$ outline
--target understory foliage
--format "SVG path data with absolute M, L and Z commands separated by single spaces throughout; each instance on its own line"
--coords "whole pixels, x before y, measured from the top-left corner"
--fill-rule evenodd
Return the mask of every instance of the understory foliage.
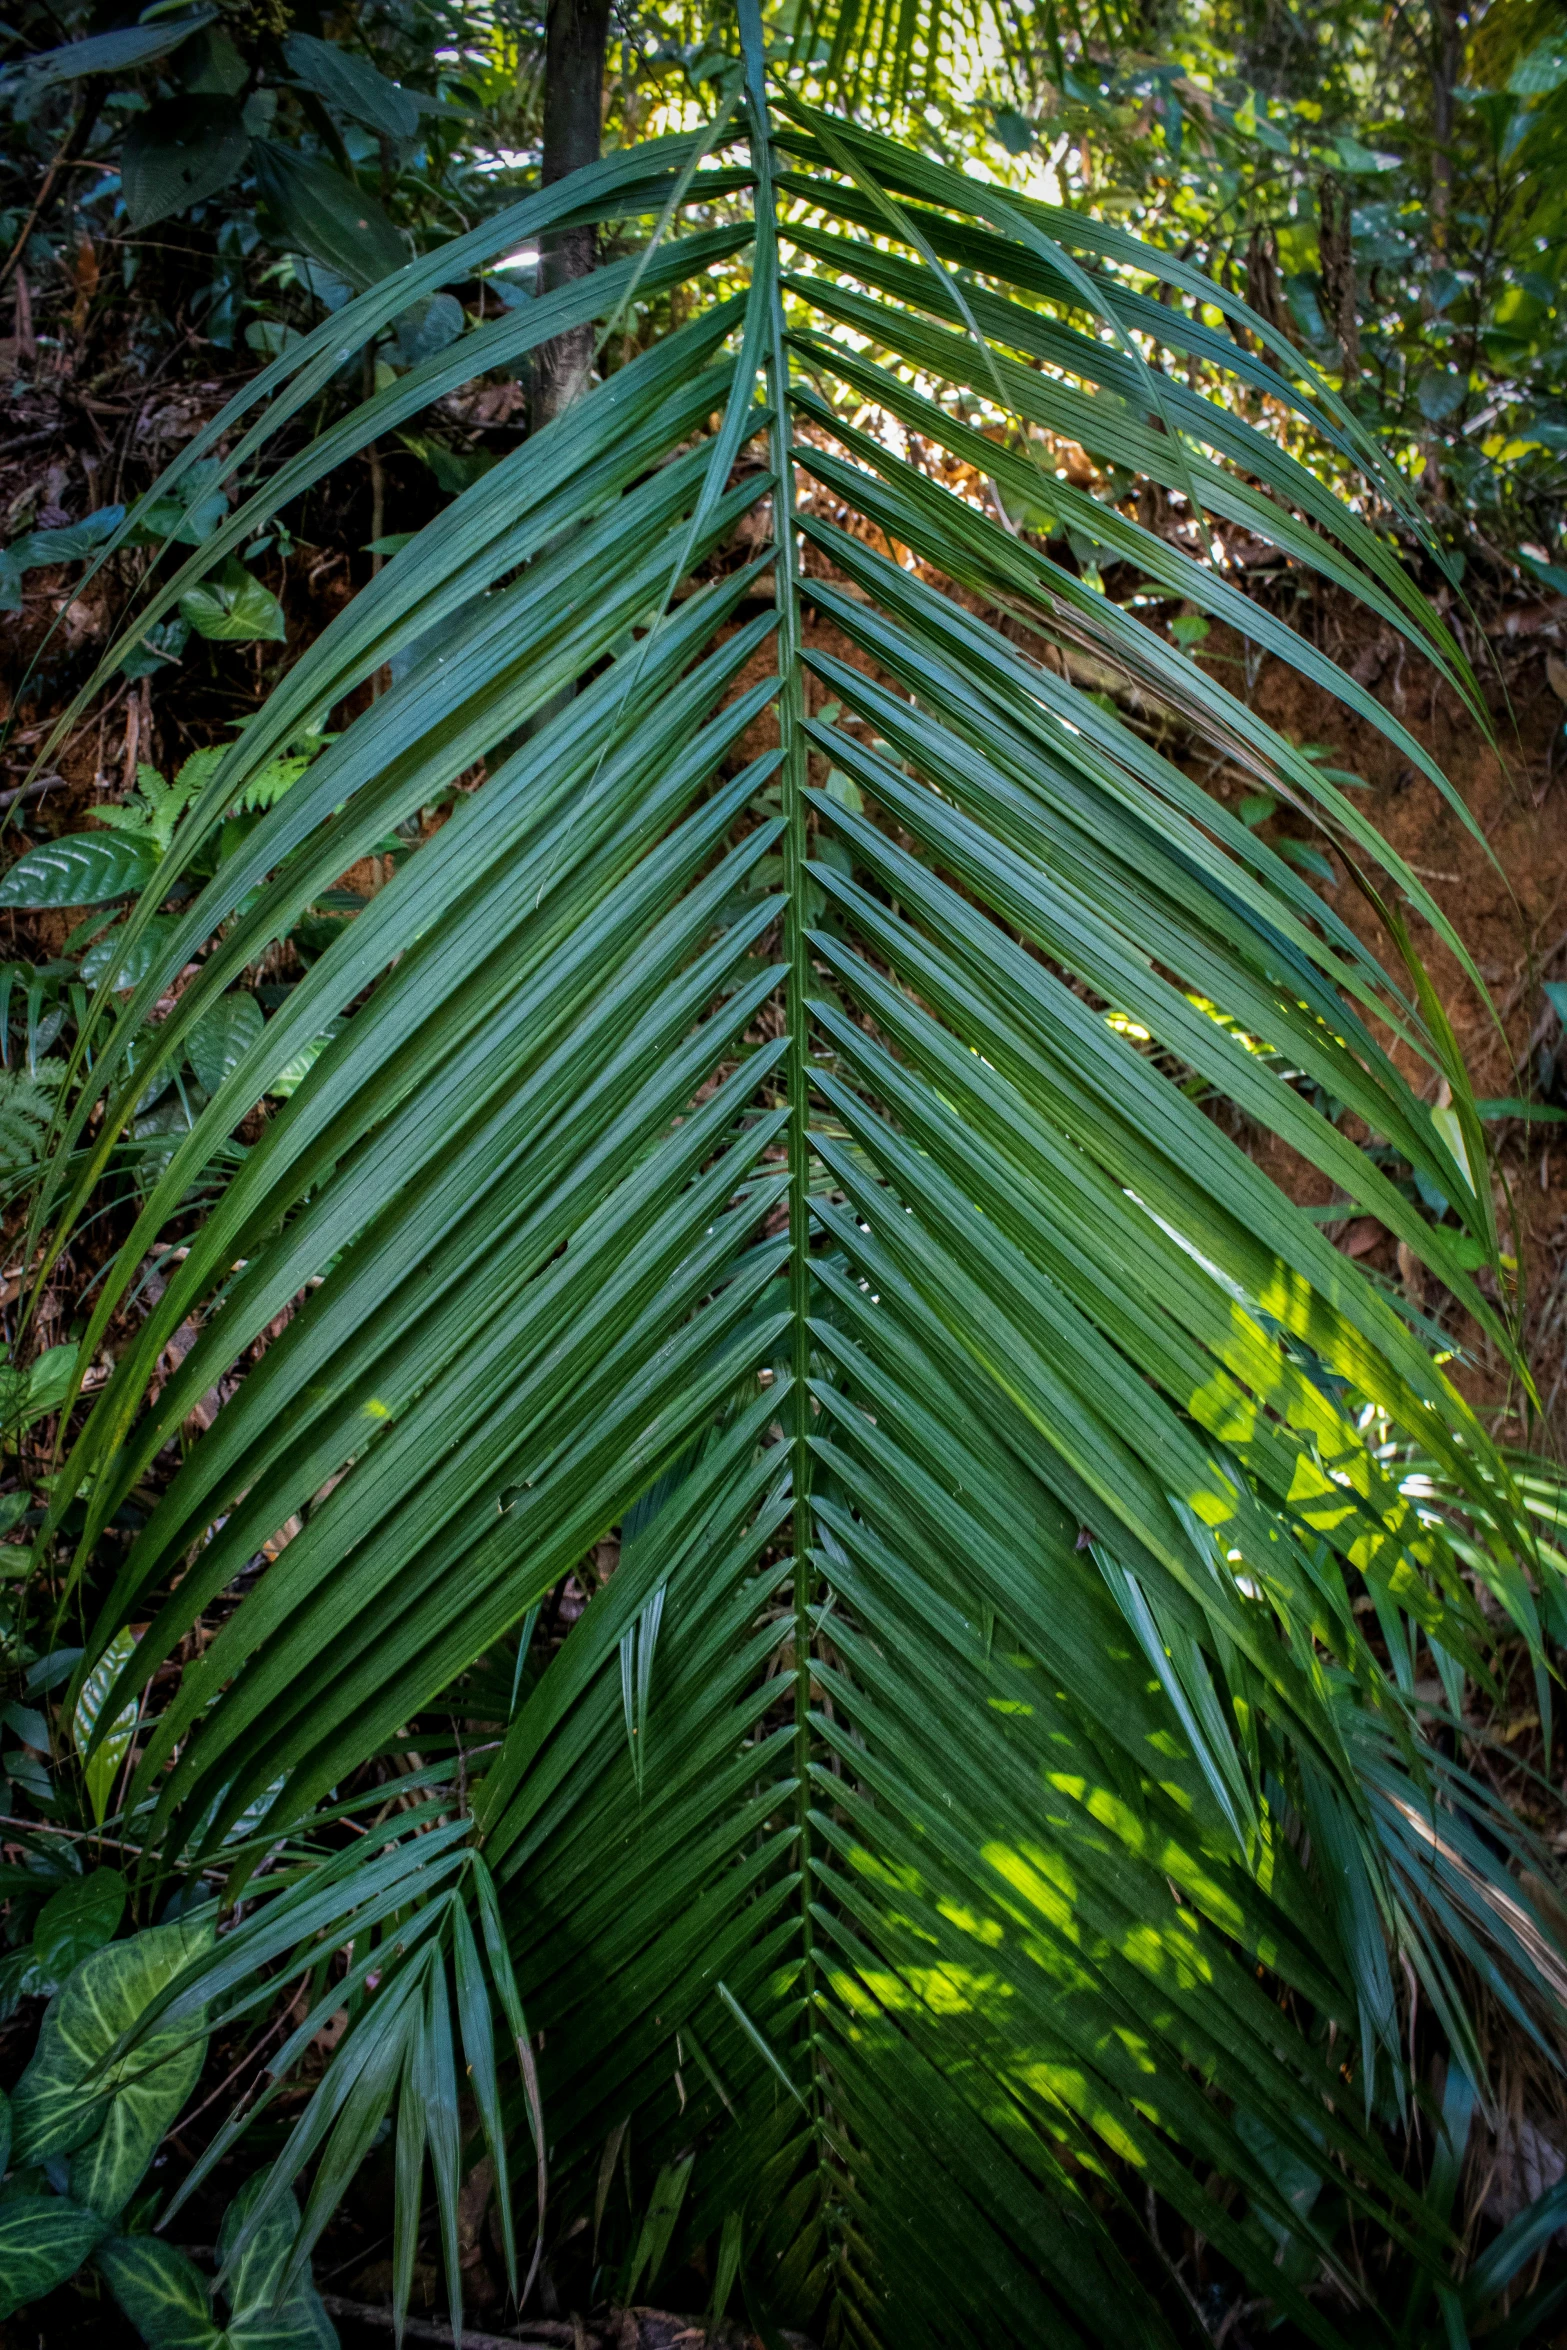
M 1025 110 L 999 108 L 996 129 L 1010 151 L 1055 175 L 1063 191 L 1206 267 L 1309 356 L 1411 486 L 1477 602 L 1503 585 L 1567 587 L 1559 554 L 1567 497 L 1567 421 L 1561 235 L 1567 119 L 1567 30 L 1558 0 L 1497 0 L 1471 8 L 1440 0 L 1379 15 L 1347 0 L 1294 10 L 1263 0 L 1202 0 L 1154 13 L 1138 38 L 1088 42 L 1066 70 L 1041 78 Z M 1418 533 L 1402 534 L 1417 560 Z
M 1347 0 L 1296 11 L 1267 0 L 1123 0 L 1010 8 L 984 0 L 778 0 L 764 12 L 769 54 L 802 87 L 936 153 L 1131 227 L 1237 293 L 1323 372 L 1423 505 L 1477 604 L 1522 586 L 1567 587 L 1567 430 L 1560 228 L 1567 47 L 1558 0 L 1415 0 L 1391 13 Z M 524 0 L 384 0 L 339 17 L 311 5 L 175 5 L 128 24 L 87 0 L 22 0 L 0 37 L 0 284 L 14 308 L 8 387 L 24 433 L 62 412 L 154 383 L 196 347 L 220 373 L 272 355 L 415 252 L 495 217 L 539 170 L 547 12 Z M 730 0 L 676 10 L 645 0 L 616 8 L 599 109 L 607 145 L 680 124 L 735 91 L 741 68 Z M 315 564 L 308 531 L 328 527 L 319 508 L 276 518 L 129 654 L 126 674 L 205 682 L 207 645 L 281 641 L 285 607 Z M 101 447 L 78 439 L 84 491 L 46 473 L 0 516 L 0 613 L 19 610 L 27 573 L 88 554 L 123 518 L 127 445 L 100 484 Z M 481 404 L 453 402 L 381 455 L 426 494 L 461 487 L 508 442 L 525 397 L 515 375 L 491 382 Z M 464 303 L 515 304 L 534 290 L 540 255 L 531 240 L 495 254 L 481 281 L 435 288 L 388 323 L 373 363 L 405 370 L 461 333 Z M 216 474 L 185 474 L 178 530 L 197 545 L 214 527 Z M 1354 469 L 1302 431 L 1296 452 L 1362 496 Z M 121 580 L 170 522 L 157 517 L 121 543 Z M 1419 564 L 1424 546 L 1393 502 L 1377 514 Z
M 745 87 L 703 131 L 630 147 L 397 271 L 292 343 L 184 454 L 164 484 L 244 477 L 394 319 L 564 221 L 617 224 L 622 251 L 587 278 L 471 327 L 288 452 L 141 603 L 101 676 L 312 483 L 443 396 L 591 319 L 606 353 L 633 298 L 683 288 L 669 327 L 463 491 L 339 612 L 222 756 L 146 795 L 147 878 L 31 1118 L 51 1133 L 25 1261 L 41 1287 L 140 1106 L 204 1043 L 210 1080 L 162 1138 L 73 1360 L 80 1382 L 138 1283 L 147 1311 L 75 1426 L 32 1548 L 40 1728 L 124 1848 L 131 1890 L 67 1888 L 26 1989 L 59 1989 L 15 2106 L 0 2262 L 12 2304 L 39 2290 L 38 2244 L 88 2259 L 154 2343 L 219 2330 L 168 2222 L 339 2017 L 331 2059 L 219 2248 L 231 2304 L 262 2251 L 295 2341 L 323 2339 L 304 2264 L 362 2162 L 389 2164 L 397 2305 L 409 2296 L 426 2183 L 455 2299 L 460 2184 L 487 2157 L 514 2286 L 562 2308 L 669 2293 L 843 2343 L 1172 2343 L 1205 2324 L 1160 2232 L 1202 2246 L 1213 2312 L 1255 2304 L 1311 2341 L 1457 2342 L 1511 2298 L 1512 2340 L 1555 2304 L 1533 2265 L 1563 2215 L 1559 2189 L 1465 2267 L 1447 2224 L 1471 2111 L 1490 2096 L 1476 1999 L 1555 2063 L 1567 1967 L 1552 1934 L 1554 1862 L 1450 1754 L 1442 1734 L 1504 1634 L 1528 1642 L 1547 1710 L 1546 1636 L 1567 1622 L 1550 1502 L 1496 1450 L 1419 1315 L 1334 1248 L 1243 1145 L 1271 1135 L 1398 1238 L 1507 1354 L 1506 1279 L 1480 1120 L 1413 938 L 1420 925 L 1466 958 L 1421 878 L 1377 837 L 1346 778 L 1273 729 L 1151 618 L 1178 601 L 1287 662 L 1449 791 L 1401 723 L 1214 560 L 1215 519 L 1345 590 L 1411 642 L 1483 722 L 1475 680 L 1384 536 L 1178 361 L 1286 409 L 1421 535 L 1400 477 L 1281 331 L 1172 256 L 767 91 L 754 25 Z M 1311 879 L 1159 749 L 1134 711 L 1160 709 L 1311 826 L 1379 906 L 1393 961 L 1381 965 Z M 218 2028 L 276 2022 L 267 2090 L 221 2129 L 171 2205 L 132 2202 Z M 352 865 L 398 839 L 397 868 L 263 1018 L 245 976 Z M 1180 521 L 1159 532 L 1070 486 L 1042 454 L 1051 435 L 1136 478 Z M 570 1576 L 593 1587 L 565 1635 L 534 1655 L 539 1612 Z M 1098 592 L 1093 559 L 1140 567 L 1149 616 Z M 1346 1133 L 1346 1112 L 1413 1172 L 1399 1183 Z

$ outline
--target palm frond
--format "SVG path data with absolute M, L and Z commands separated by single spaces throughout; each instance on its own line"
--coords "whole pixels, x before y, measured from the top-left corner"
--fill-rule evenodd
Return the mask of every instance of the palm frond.
M 1339 2339 L 1313 2275 L 1362 2289 L 1286 2182 L 1305 2165 L 1439 2271 L 1444 2228 L 1385 2152 L 1375 2119 L 1412 2095 L 1398 1985 L 1411 1965 L 1483 2096 L 1459 1978 L 1473 1967 L 1550 2043 L 1563 1966 L 1481 1788 L 1433 1752 L 1414 1693 L 1423 1648 L 1448 1680 L 1490 1672 L 1492 1608 L 1540 1657 L 1561 1571 L 1518 1481 L 1415 1324 L 1269 1180 L 1212 1106 L 1281 1141 L 1400 1238 L 1505 1350 L 1457 1227 L 1428 1221 L 1330 1111 L 1386 1138 L 1498 1265 L 1490 1185 L 1464 1073 L 1412 949 L 1396 971 L 1117 703 L 1073 680 L 1084 659 L 1310 817 L 1407 940 L 1401 905 L 1458 947 L 1439 906 L 1334 781 L 1174 644 L 1052 556 L 1032 506 L 1263 644 L 1449 788 L 1390 715 L 1210 562 L 1210 514 L 1241 524 L 1400 626 L 1475 705 L 1473 678 L 1380 538 L 1231 407 L 1150 369 L 1152 330 L 1310 415 L 1402 497 L 1329 397 L 1153 298 L 1191 273 L 1114 230 L 1015 201 L 832 117 L 766 103 L 753 55 L 745 160 L 714 164 L 706 133 L 595 166 L 354 302 L 257 379 L 224 464 L 243 465 L 406 304 L 566 216 L 656 223 L 649 251 L 460 340 L 289 458 L 228 523 L 231 540 L 425 400 L 643 287 L 721 273 L 717 294 L 486 475 L 401 551 L 297 662 L 184 816 L 157 888 L 164 896 L 257 771 L 389 661 L 399 670 L 173 915 L 153 969 L 95 1035 L 99 1164 L 141 1089 L 270 939 L 376 841 L 485 762 L 484 776 L 287 995 L 172 1156 L 97 1304 L 83 1363 L 197 1171 L 301 1048 L 329 1039 L 216 1200 L 94 1408 L 57 1482 L 54 1521 L 83 1496 L 81 1563 L 200 1395 L 248 1366 L 135 1540 L 87 1648 L 144 1625 L 100 1711 L 114 1720 L 246 1575 L 142 1745 L 130 1802 L 163 1860 L 219 1861 L 240 1822 L 254 1850 L 297 1824 L 523 1624 L 596 1543 L 619 1530 L 619 1563 L 526 1690 L 471 1796 L 427 1836 L 420 1951 L 374 1999 L 275 2188 L 322 2146 L 306 2239 L 391 2109 L 445 2113 L 454 2001 L 470 2063 L 491 1992 L 539 2032 L 552 2225 L 630 2298 L 700 2246 L 757 2317 L 874 2341 L 1172 2340 L 1150 2211 L 1172 2210 L 1316 2341 Z M 1041 434 L 1069 435 L 1185 504 L 1165 535 L 1058 482 Z M 287 1901 L 219 1942 L 179 1996 L 199 2005 L 284 1949 Z M 503 1937 L 475 1959 L 463 1872 L 493 1871 Z M 1450 1082 L 1457 1127 L 1399 1074 L 1393 1042 Z M 220 532 L 145 608 L 148 622 L 230 543 Z M 193 1315 L 198 1338 L 149 1404 L 159 1352 Z M 424 2172 L 417 2118 L 398 2154 L 405 2208 Z M 340 1938 L 369 1877 L 319 1896 Z M 427 2132 L 445 2212 L 455 2156 L 438 2117 Z M 415 1862 L 381 1838 L 390 1904 Z M 93 1177 L 59 1204 L 58 1247 Z M 200 970 L 155 1023 L 171 973 Z
M 1090 45 L 1134 45 L 1144 28 L 1139 10 L 1119 7 L 1114 0 L 1053 0 L 1032 11 L 1016 11 L 981 0 L 950 7 L 933 0 L 807 0 L 795 13 L 790 53 L 793 64 L 811 63 L 828 91 L 852 110 L 870 107 L 892 121 L 954 82 L 1031 97 L 1042 78 L 1059 81 L 1070 54 L 1077 57 Z

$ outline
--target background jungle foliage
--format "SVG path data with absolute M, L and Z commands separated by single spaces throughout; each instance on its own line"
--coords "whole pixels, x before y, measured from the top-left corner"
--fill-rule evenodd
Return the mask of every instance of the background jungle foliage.
M 1428 967 L 1464 972 L 1427 860 L 1378 839 L 1363 743 L 1441 810 L 1439 766 L 1320 619 L 1355 607 L 1479 728 L 1507 726 L 1486 650 L 1505 613 L 1556 646 L 1567 595 L 1567 334 L 1561 308 L 1567 20 L 1549 0 L 959 9 L 869 0 L 770 11 L 745 56 L 732 10 L 166 4 L 92 13 L 25 0 L 2 36 L 0 603 L 11 631 L 0 984 L 4 1378 L 0 2304 L 51 2339 L 123 2322 L 157 2350 L 300 2350 L 393 2308 L 559 2343 L 661 2336 L 647 2303 L 777 2341 L 1548 2342 L 1567 2312 L 1567 1843 L 1552 1715 L 1567 1630 L 1555 1414 L 1564 1286 L 1520 1242 L 1516 1170 L 1564 1114 L 1566 987 L 1531 959 L 1501 1009 L 1530 1023 L 1506 1083 L 1477 1100 Z M 1287 670 L 1333 714 L 1327 742 L 1267 719 L 1258 681 Z M 1552 650 L 1545 782 L 1554 779 L 1567 667 Z

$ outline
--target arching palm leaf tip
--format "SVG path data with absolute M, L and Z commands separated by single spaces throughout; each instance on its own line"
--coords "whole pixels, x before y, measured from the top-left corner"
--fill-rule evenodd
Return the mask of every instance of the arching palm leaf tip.
M 1379 539 L 1235 413 L 1148 370 L 1153 328 L 1347 435 L 1349 421 L 1143 290 L 1187 273 L 1116 231 L 1010 197 L 794 104 L 769 117 L 752 44 L 748 147 L 722 167 L 678 139 L 563 183 L 345 311 L 265 374 L 247 455 L 406 300 L 565 216 L 678 221 L 652 250 L 503 323 L 507 350 L 713 268 L 748 282 L 616 371 L 420 533 L 302 656 L 193 810 L 168 872 L 201 873 L 200 846 L 262 760 L 396 655 L 409 665 L 178 911 L 101 1046 L 113 1124 L 202 1012 L 302 904 L 483 757 L 491 771 L 296 986 L 178 1151 L 104 1289 L 83 1361 L 213 1147 L 304 1045 L 340 1026 L 213 1207 L 92 1412 L 58 1489 L 87 1495 L 82 1557 L 199 1398 L 293 1308 L 162 1496 L 87 1644 L 145 1626 L 99 1716 L 111 1723 L 291 1516 L 304 1525 L 231 1609 L 147 1734 L 131 1796 L 149 1845 L 209 1858 L 322 1805 L 618 1526 L 620 1565 L 527 1692 L 471 1794 L 497 1938 L 543 2055 L 552 2230 L 606 2253 L 628 2299 L 700 2242 L 765 2317 L 871 2340 L 1168 2340 L 1157 2260 L 1138 2234 L 1151 2192 L 1319 2341 L 1335 2328 L 1298 2282 L 1332 2246 L 1279 2185 L 1282 2154 L 1332 2179 L 1434 2263 L 1443 2246 L 1367 2119 L 1407 2098 L 1400 1992 L 1409 1969 L 1478 2083 L 1459 1961 L 1530 2021 L 1556 2004 L 1548 1932 L 1496 1857 L 1498 1820 L 1420 1736 L 1415 1678 L 1484 1676 L 1492 1640 L 1475 1581 L 1540 1652 L 1537 1555 L 1505 1465 L 1414 1327 L 1193 1098 L 1210 1089 L 1377 1215 L 1507 1345 L 1454 1246 L 1315 1104 L 1343 1103 L 1497 1245 L 1476 1121 L 1416 974 L 1393 978 L 1298 873 L 1071 673 L 1085 651 L 1331 827 L 1342 851 L 1450 939 L 1421 881 L 1296 747 L 1015 527 L 1031 495 L 1066 511 L 1027 428 L 1066 431 L 1359 592 L 1473 700 L 1472 680 Z M 1204 560 L 1199 514 L 1180 544 L 1084 500 L 1073 525 L 1270 648 L 1432 770 L 1396 721 Z M 439 2086 L 444 1957 L 346 2088 L 336 2180 L 403 2079 Z M 412 403 L 501 354 L 485 327 L 289 463 L 233 521 L 244 530 Z M 1451 1079 L 1463 1151 L 1395 1069 L 1389 1034 Z M 144 1405 L 160 1350 L 193 1313 L 202 1327 L 176 1375 Z M 985 502 L 951 486 L 914 440 L 986 475 Z M 963 422 L 948 389 L 1010 416 L 1005 443 Z M 1238 2182 L 1262 2230 L 1207 2192 L 1212 2168 Z M 684 225 L 749 190 L 746 225 Z M 739 562 L 735 525 L 762 513 L 771 539 Z M 163 1020 L 150 1012 L 192 958 L 202 967 Z M 1410 1446 L 1437 1482 L 1404 1491 Z

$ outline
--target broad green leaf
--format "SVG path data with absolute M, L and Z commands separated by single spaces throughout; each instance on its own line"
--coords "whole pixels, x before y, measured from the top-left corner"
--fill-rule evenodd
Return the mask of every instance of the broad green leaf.
M 151 2162 L 158 2144 L 200 2075 L 206 2042 L 180 2026 L 152 2030 L 117 2057 L 113 2051 L 151 2001 L 210 1937 L 211 1927 L 183 1922 L 148 1929 L 97 1950 L 79 1964 L 47 2011 L 35 2051 L 12 2097 L 16 2158 L 40 2164 L 69 2154 L 72 2199 L 110 2220 L 124 2206 Z
M 304 339 L 298 329 L 282 320 L 271 318 L 254 318 L 247 323 L 245 330 L 245 341 L 250 348 L 266 359 L 276 358 Z
M 1550 33 L 1527 53 L 1513 69 L 1507 87 L 1511 94 L 1524 97 L 1544 96 L 1554 91 L 1567 81 L 1567 40 L 1559 30 Z
M 258 187 L 289 245 L 295 246 L 361 290 L 403 267 L 409 257 L 406 245 L 375 198 L 326 163 L 269 140 L 258 140 L 253 150 Z
M 1342 131 L 1336 134 L 1334 146 L 1340 166 L 1353 174 L 1381 173 L 1395 168 L 1397 160 L 1395 156 L 1369 149 L 1350 133 Z
M 144 888 L 156 861 L 149 847 L 134 839 L 106 832 L 62 836 L 53 842 L 24 852 L 8 869 L 0 884 L 0 906 L 27 908 L 59 908 L 103 904 Z
M 352 300 L 357 289 L 353 281 L 307 254 L 289 255 L 290 266 L 301 283 L 329 313 L 339 310 Z
M 95 1819 L 102 1822 L 120 1771 L 134 1737 L 139 1708 L 134 1704 L 120 1711 L 94 1743 L 105 1699 L 119 1674 L 135 1652 L 135 1638 L 128 1629 L 121 1632 L 84 1679 L 73 1717 L 73 1733 L 78 1752 L 84 1759 L 84 1776 Z
M 157 917 L 132 938 L 125 925 L 117 925 L 105 932 L 83 956 L 79 969 L 83 983 L 95 987 L 113 971 L 113 989 L 120 994 L 139 986 L 164 950 L 168 933 L 168 921 Z
M 28 532 L 0 552 L 0 612 L 20 612 L 23 602 L 23 576 L 28 570 L 52 564 L 74 562 L 89 556 L 116 534 L 125 517 L 123 506 L 99 509 L 79 523 L 50 530 Z
M 96 2212 L 60 2195 L 18 2192 L 14 2185 L 0 2196 L 0 2319 L 9 2319 L 22 2305 L 40 2299 L 77 2272 L 108 2229 L 109 2223 Z
M 30 1696 L 48 1692 L 70 1678 L 81 1658 L 81 1648 L 63 1647 L 51 1651 L 38 1659 L 28 1670 L 25 1685 Z
M 2 79 L 9 88 L 41 89 L 57 82 L 96 74 L 126 74 L 169 54 L 214 20 L 218 11 L 200 5 L 181 16 L 147 24 L 135 24 L 35 54 L 10 66 Z
M 33 1946 L 40 1969 L 57 1987 L 80 1961 L 109 1942 L 117 1931 L 124 1910 L 127 1890 L 123 1876 L 116 1868 L 100 1867 L 51 1896 L 34 1929 Z
M 8 1702 L 0 1713 L 0 1718 L 20 1737 L 39 1751 L 46 1753 L 49 1747 L 49 1726 L 46 1718 L 34 1708 L 28 1707 L 13 1700 Z
M 115 2236 L 98 2246 L 94 2261 L 119 2305 L 150 2350 L 222 2350 L 224 2337 L 211 2315 L 211 2286 L 182 2249 L 154 2235 Z
M 192 467 L 173 494 L 145 501 L 138 507 L 138 518 L 128 535 L 129 544 L 161 544 L 167 539 L 193 546 L 204 543 L 223 522 L 227 511 L 227 498 L 218 484 L 223 470 L 220 461 L 206 460 Z
M 71 1390 L 78 1351 L 74 1345 L 62 1344 L 46 1349 L 25 1369 L 12 1365 L 0 1366 L 0 1426 L 9 1436 L 34 1424 L 37 1420 L 60 1409 Z
M 491 453 L 486 451 L 458 452 L 430 436 L 406 433 L 400 436 L 404 443 L 429 469 L 441 490 L 451 496 L 460 495 L 489 470 L 495 461 Z
M 466 318 L 460 303 L 450 294 L 438 293 L 415 305 L 395 322 L 397 353 L 405 365 L 412 367 L 450 345 L 464 330 Z M 467 478 L 456 482 L 442 481 L 443 488 L 461 490 L 477 474 L 470 472 Z M 456 452 L 447 452 L 454 461 Z
M 1468 380 L 1463 374 L 1450 370 L 1430 372 L 1421 378 L 1417 388 L 1417 399 L 1422 415 L 1432 423 L 1443 422 L 1454 414 L 1462 404 L 1468 391 Z
M 268 2172 L 255 2172 L 227 2209 L 220 2231 L 217 2250 L 222 2292 L 231 2308 L 225 2337 L 232 2350 L 337 2350 L 337 2335 L 308 2271 L 289 2282 L 287 2272 L 300 2214 L 291 2194 L 282 2196 L 259 2225 L 249 2229 L 250 2218 L 268 2187 Z
M 24 1748 L 6 1750 L 2 1759 L 5 1776 L 21 1789 L 32 1803 L 46 1809 L 55 1801 L 56 1791 L 49 1768 L 42 1758 Z M 23 1972 L 24 1979 L 19 1988 L 29 1992 L 43 1989 L 29 1954 Z
M 192 1070 L 208 1096 L 214 1095 L 262 1032 L 263 1016 L 255 998 L 242 992 L 219 998 L 190 1033 L 186 1049 Z
M 310 90 L 376 131 L 395 139 L 411 139 L 419 128 L 420 108 L 415 98 L 350 49 L 295 31 L 283 43 L 284 59 L 291 73 Z
M 249 76 L 249 69 L 245 58 L 225 28 L 219 24 L 207 28 L 198 35 L 192 47 L 181 61 L 178 78 L 185 89 L 195 94 L 237 96 L 245 89 Z
M 254 2172 L 227 2210 L 219 2235 L 217 2297 L 228 2305 L 227 2323 L 220 2326 L 214 2310 L 214 2288 L 180 2248 L 154 2236 L 122 2236 L 100 2246 L 95 2260 L 120 2305 L 152 2350 L 336 2350 L 337 2335 L 308 2274 L 288 2285 L 283 2274 L 300 2215 L 293 2198 L 285 2194 L 248 2240 L 242 2241 L 245 2226 L 268 2182 L 267 2171 Z
M 122 149 L 121 172 L 127 210 L 133 227 L 141 230 L 218 192 L 238 174 L 250 151 L 250 137 L 237 104 L 227 97 L 191 95 L 157 102 L 132 118 Z
M 173 620 L 148 629 L 139 645 L 126 654 L 120 665 L 120 674 L 132 680 L 156 674 L 181 658 L 190 635 L 188 624 L 177 616 Z
M 328 1048 L 340 1024 L 334 1022 L 331 1030 L 308 1040 L 301 1048 L 272 1078 L 267 1090 L 273 1094 L 286 1098 L 298 1090 L 316 1062 Z
M 284 641 L 287 629 L 282 609 L 273 593 L 237 560 L 230 558 L 215 576 L 187 590 L 180 598 L 180 616 L 201 636 L 218 641 L 245 642 L 259 640 Z

